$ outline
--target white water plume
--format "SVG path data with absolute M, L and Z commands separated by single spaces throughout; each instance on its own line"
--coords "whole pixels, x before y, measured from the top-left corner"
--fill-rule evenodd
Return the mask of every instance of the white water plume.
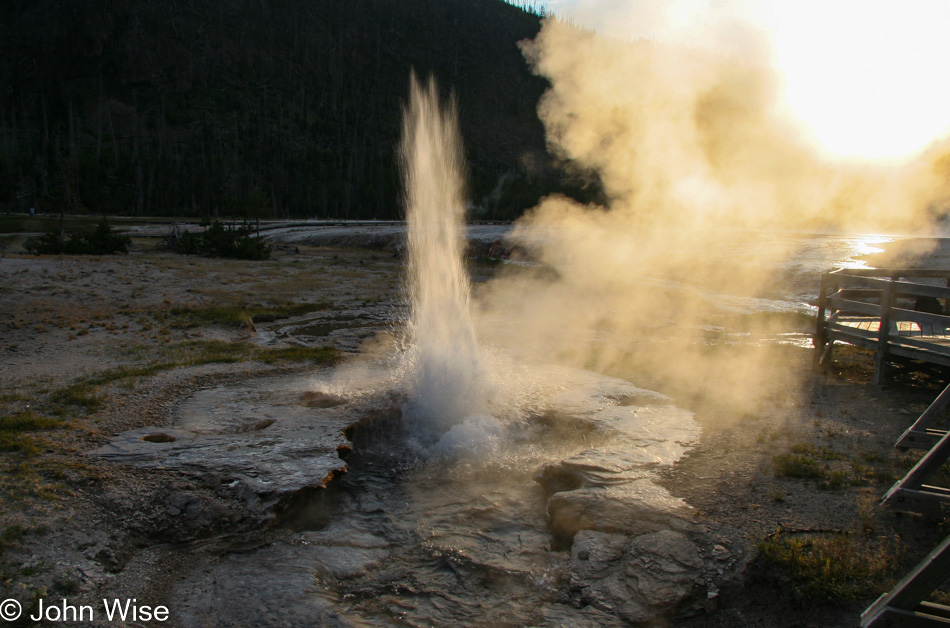
M 424 86 L 412 75 L 409 106 L 405 109 L 401 155 L 405 181 L 405 198 L 408 229 L 408 290 L 411 301 L 407 357 L 411 380 L 405 415 L 410 432 L 427 440 L 438 437 L 470 416 L 488 414 L 489 381 L 475 336 L 470 303 L 470 284 L 463 261 L 465 238 L 465 211 L 462 150 L 455 105 L 441 106 L 437 85 L 433 78 Z

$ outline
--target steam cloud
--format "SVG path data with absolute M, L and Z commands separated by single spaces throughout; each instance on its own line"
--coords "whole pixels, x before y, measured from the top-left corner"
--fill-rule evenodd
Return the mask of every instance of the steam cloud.
M 801 139 L 801 131 L 781 115 L 779 74 L 770 66 L 768 43 L 754 30 L 739 23 L 718 25 L 717 36 L 728 36 L 718 56 L 709 45 L 689 46 L 674 42 L 621 41 L 548 18 L 536 39 L 521 45 L 529 64 L 552 83 L 539 108 L 551 150 L 571 166 L 597 174 L 608 197 L 607 207 L 583 206 L 565 197 L 549 197 L 517 223 L 513 239 L 553 272 L 514 270 L 479 288 L 482 336 L 507 347 L 518 347 L 524 357 L 628 374 L 631 370 L 690 381 L 703 393 L 727 394 L 745 399 L 747 390 L 773 396 L 784 379 L 775 375 L 779 358 L 764 351 L 732 347 L 726 353 L 707 342 L 711 328 L 729 318 L 728 308 L 708 295 L 766 295 L 799 240 L 776 236 L 776 231 L 925 233 L 946 203 L 950 153 L 939 145 L 913 162 L 898 167 L 830 161 Z M 728 324 L 760 331 L 787 326 L 788 321 L 746 318 Z

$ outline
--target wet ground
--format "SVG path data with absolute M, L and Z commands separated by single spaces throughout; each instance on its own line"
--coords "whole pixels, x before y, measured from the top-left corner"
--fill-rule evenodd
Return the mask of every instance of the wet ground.
M 699 436 L 691 414 L 673 407 L 669 399 L 619 380 L 570 369 L 531 369 L 537 385 L 531 410 L 485 427 L 477 422 L 453 430 L 451 456 L 439 442 L 427 449 L 415 445 L 399 406 L 398 380 L 384 373 L 368 379 L 377 390 L 341 389 L 330 370 L 313 376 L 257 380 L 200 391 L 176 403 L 172 425 L 125 432 L 91 454 L 118 463 L 187 474 L 201 484 L 219 484 L 218 494 L 276 514 L 279 524 L 262 548 L 221 555 L 174 584 L 183 626 L 291 625 L 328 623 L 440 625 L 486 622 L 498 625 L 542 624 L 549 615 L 573 624 L 588 621 L 595 609 L 608 624 L 641 619 L 695 602 L 694 596 L 717 590 L 715 569 L 702 558 L 710 546 L 728 557 L 725 547 L 704 537 L 689 507 L 652 482 L 657 472 L 674 464 Z M 605 574 L 585 574 L 570 550 L 579 530 L 603 530 L 620 549 L 642 536 L 673 527 L 685 534 L 676 540 L 687 557 L 688 586 L 626 610 L 616 592 L 593 594 Z M 396 390 L 377 388 L 386 379 Z M 187 510 L 187 502 L 168 509 Z
M 565 410 L 557 421 L 535 412 L 502 440 L 518 447 L 491 463 L 478 459 L 457 464 L 373 455 L 331 460 L 349 466 L 333 498 L 289 505 L 276 523 L 250 507 L 268 474 L 252 465 L 212 470 L 183 466 L 184 451 L 165 469 L 97 461 L 75 462 L 123 432 L 140 447 L 171 452 L 188 439 L 253 452 L 270 449 L 288 414 L 298 420 L 347 410 L 325 407 L 309 375 L 281 373 L 259 363 L 204 365 L 122 380 L 100 391 L 109 395 L 100 412 L 71 415 L 72 426 L 44 434 L 44 449 L 24 465 L 4 467 L 4 528 L 25 530 L 5 551 L 2 566 L 10 594 L 68 596 L 126 595 L 172 605 L 176 622 L 185 625 L 307 624 L 430 623 L 432 618 L 478 614 L 515 623 L 598 625 L 633 621 L 640 609 L 619 602 L 632 599 L 629 578 L 653 578 L 652 566 L 684 566 L 701 581 L 677 582 L 671 589 L 687 599 L 717 599 L 706 572 L 729 575 L 748 559 L 747 549 L 779 524 L 795 529 L 846 528 L 889 479 L 835 491 L 816 488 L 815 481 L 774 477 L 770 458 L 804 442 L 852 456 L 877 456 L 882 473 L 893 462 L 891 438 L 933 398 L 837 379 L 811 383 L 815 395 L 804 403 L 792 394 L 771 398 L 768 409 L 702 405 L 700 445 L 664 471 L 645 459 L 589 465 L 583 449 L 597 449 L 591 422 Z M 0 373 L 14 410 L 86 375 L 121 366 L 155 362 L 198 341 L 271 344 L 329 344 L 354 348 L 397 321 L 398 260 L 374 259 L 369 251 L 305 251 L 262 265 L 249 265 L 151 255 L 116 259 L 4 259 L 4 361 Z M 331 298 L 334 307 L 257 325 L 257 329 L 179 327 L 166 315 L 172 306 L 207 299 L 285 298 L 288 293 L 308 302 Z M 735 589 L 721 597 L 723 625 L 769 626 L 808 613 L 781 603 L 781 595 L 755 588 L 760 606 Z M 632 496 L 682 496 L 695 518 L 661 508 L 653 520 L 662 531 L 623 528 L 632 521 L 650 520 Z M 874 512 L 876 533 L 899 534 L 909 546 L 903 560 L 912 563 L 932 548 L 932 537 L 892 523 Z M 631 393 L 602 395 L 600 405 L 650 416 L 653 396 Z M 560 521 L 569 535 L 580 512 L 597 513 L 569 546 L 558 543 L 550 521 Z M 333 436 L 372 449 L 388 448 L 370 431 Z M 637 475 L 642 468 L 663 477 L 664 491 L 651 492 Z M 841 607 L 831 625 L 848 625 L 861 601 Z M 316 466 L 299 471 L 309 482 L 324 474 Z M 35 484 L 57 497 L 28 497 Z M 666 553 L 652 556 L 640 546 L 647 544 Z M 638 600 L 642 609 L 662 602 Z M 313 430 L 305 421 L 292 429 Z M 292 275 L 287 285 L 273 281 Z

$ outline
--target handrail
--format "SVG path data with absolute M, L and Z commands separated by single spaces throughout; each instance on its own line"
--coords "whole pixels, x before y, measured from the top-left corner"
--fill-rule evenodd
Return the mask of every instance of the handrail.
M 937 298 L 950 298 L 950 287 L 944 287 L 927 285 L 869 276 L 853 274 L 839 274 L 837 270 L 827 274 L 834 277 L 837 286 L 844 283 L 866 287 L 883 291 L 889 284 L 898 296 L 925 296 Z M 902 277 L 906 276 L 899 271 L 895 271 L 896 275 Z M 946 276 L 950 279 L 950 271 Z
M 880 269 L 860 268 L 840 268 L 827 274 L 852 275 L 870 277 L 914 277 L 937 278 L 946 278 L 950 279 L 950 270 L 924 269 L 890 269 L 884 268 Z
M 929 343 L 922 338 L 911 342 L 904 342 L 908 330 L 898 323 L 917 323 L 923 336 L 950 336 L 950 315 L 925 311 L 932 308 L 909 309 L 906 301 L 916 299 L 918 306 L 930 305 L 924 298 L 929 299 L 937 312 L 945 307 L 935 299 L 941 299 L 950 305 L 950 270 L 904 269 L 840 269 L 822 274 L 814 345 L 816 366 L 825 365 L 831 358 L 835 341 L 863 346 L 875 350 L 875 371 L 873 381 L 877 384 L 882 382 L 889 362 L 895 359 L 918 358 L 920 353 L 931 362 L 947 364 L 947 347 L 934 342 Z M 913 278 L 946 278 L 948 287 L 937 286 L 901 280 Z M 876 318 L 877 329 L 863 325 L 859 328 L 855 323 L 868 322 L 873 324 Z M 843 316 L 852 320 L 842 320 Z

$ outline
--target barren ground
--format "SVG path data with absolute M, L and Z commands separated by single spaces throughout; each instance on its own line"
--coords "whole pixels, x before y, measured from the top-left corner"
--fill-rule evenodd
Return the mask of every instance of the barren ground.
M 131 255 L 107 258 L 6 256 L 0 260 L 0 537 L 0 597 L 32 601 L 44 595 L 129 596 L 160 601 L 177 574 L 204 555 L 258 543 L 258 521 L 236 504 L 216 501 L 213 516 L 184 521 L 167 507 L 175 494 L 215 501 L 213 491 L 174 473 L 129 469 L 83 455 L 122 430 L 163 423 L 174 400 L 211 383 L 319 367 L 328 356 L 269 333 L 289 321 L 308 319 L 327 328 L 319 343 L 353 353 L 365 339 L 385 337 L 390 321 L 400 318 L 401 261 L 364 250 L 307 248 L 278 250 L 268 262 L 241 262 L 185 257 L 156 251 L 139 243 Z M 650 382 L 695 412 L 703 427 L 702 442 L 664 476 L 667 488 L 696 508 L 704 524 L 742 541 L 751 560 L 745 580 L 722 592 L 716 613 L 675 623 L 692 626 L 856 626 L 860 612 L 948 534 L 943 520 L 893 512 L 878 505 L 879 497 L 919 459 L 919 452 L 899 453 L 892 444 L 939 392 L 940 382 L 908 378 L 882 387 L 870 385 L 870 356 L 844 349 L 828 374 L 813 374 L 809 349 L 789 347 L 782 358 L 794 390 L 753 407 L 731 407 L 728 400 L 686 395 L 671 382 Z M 826 567 L 796 574 L 813 558 Z M 241 320 L 256 313 L 254 326 Z

